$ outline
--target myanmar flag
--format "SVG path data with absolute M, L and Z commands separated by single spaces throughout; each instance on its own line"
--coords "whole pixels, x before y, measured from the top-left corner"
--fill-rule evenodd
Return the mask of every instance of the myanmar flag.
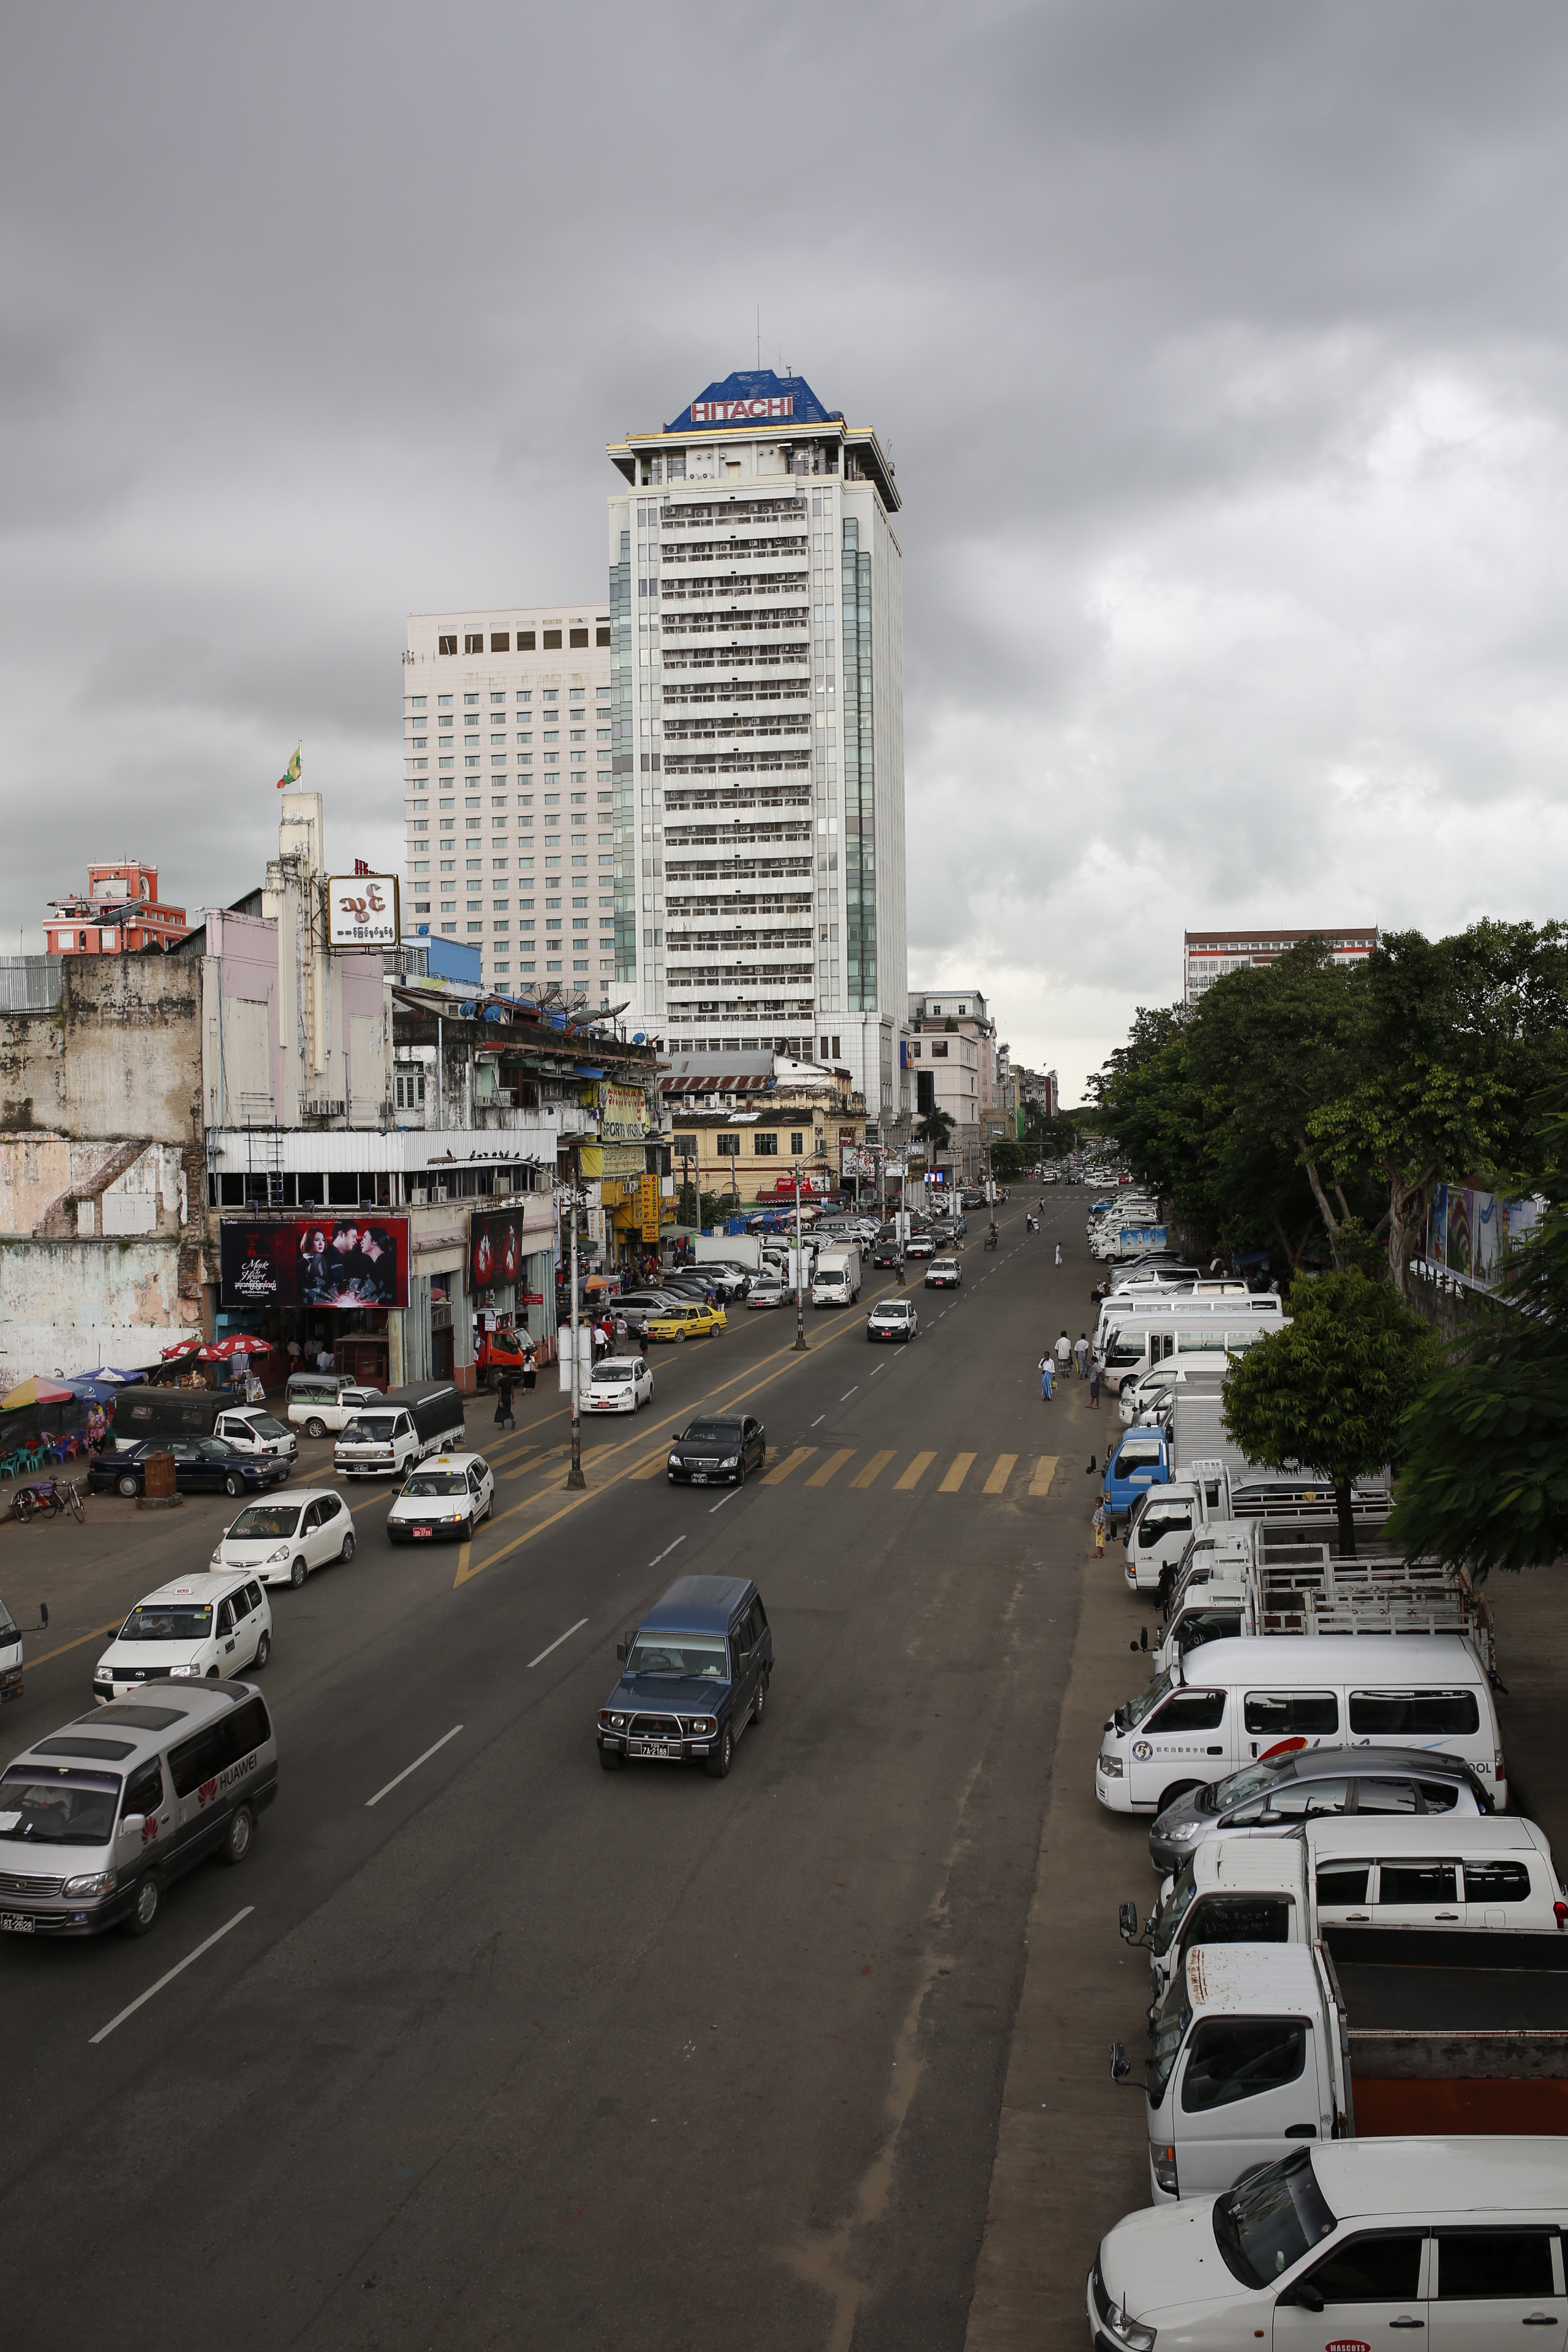
M 298 745 L 289 763 L 284 776 L 278 780 L 278 789 L 282 790 L 300 780 L 302 745 Z

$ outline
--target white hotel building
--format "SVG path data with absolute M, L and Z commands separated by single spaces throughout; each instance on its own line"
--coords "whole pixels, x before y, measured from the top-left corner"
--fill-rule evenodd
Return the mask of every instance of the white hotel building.
M 608 499 L 616 996 L 630 998 L 637 1023 L 673 1053 L 783 1052 L 847 1064 L 867 1101 L 869 1138 L 909 1110 L 898 1049 L 907 996 L 900 546 L 891 521 L 900 506 L 892 467 L 874 433 L 824 409 L 803 379 L 759 370 L 712 383 L 661 431 L 630 435 L 608 451 L 626 485 Z M 584 703 L 601 700 L 597 670 Z
M 602 604 L 409 616 L 405 656 L 406 931 L 421 929 L 482 949 L 482 984 L 503 993 L 531 992 L 555 982 L 596 1008 L 612 1001 L 616 971 L 610 620 Z

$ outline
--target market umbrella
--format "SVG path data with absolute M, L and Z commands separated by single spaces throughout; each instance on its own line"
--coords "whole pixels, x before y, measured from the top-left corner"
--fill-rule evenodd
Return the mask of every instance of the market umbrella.
M 65 1402 L 73 1400 L 73 1391 L 58 1383 L 34 1376 L 19 1384 L 0 1400 L 0 1411 L 9 1411 L 35 1405 Z
M 166 1361 L 182 1358 L 199 1351 L 203 1343 L 199 1339 L 193 1337 L 180 1341 L 173 1347 L 161 1351 L 162 1360 Z
M 115 1396 L 119 1383 L 98 1372 L 86 1372 L 69 1377 L 66 1383 L 72 1394 L 81 1401 L 106 1403 Z
M 249 1334 L 237 1334 L 201 1348 L 199 1353 L 201 1359 L 206 1360 L 225 1360 L 255 1352 L 269 1352 L 273 1344 L 268 1340 Z

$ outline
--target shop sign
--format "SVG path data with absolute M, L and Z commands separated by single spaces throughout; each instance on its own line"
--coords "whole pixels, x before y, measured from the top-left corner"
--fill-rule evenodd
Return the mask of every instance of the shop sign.
M 468 1252 L 468 1287 L 475 1294 L 495 1286 L 514 1286 L 527 1251 L 522 1210 L 514 1208 L 498 1212 L 475 1212 L 470 1213 Z
M 581 1174 L 584 1181 L 606 1178 L 642 1177 L 647 1166 L 647 1153 L 641 1145 L 606 1143 L 602 1145 L 584 1145 L 581 1149 Z
M 329 878 L 329 942 L 334 947 L 397 946 L 401 936 L 398 879 L 395 875 L 356 875 Z
M 352 1213 L 263 1220 L 221 1217 L 219 1222 L 220 1304 L 224 1309 L 278 1307 L 406 1308 L 409 1302 L 409 1220 L 373 1210 L 360 1215 Z
M 600 1087 L 601 1138 L 604 1144 L 632 1144 L 646 1139 L 651 1131 L 647 1096 L 639 1089 L 605 1083 Z
M 656 1243 L 659 1240 L 661 1210 L 660 1194 L 660 1180 L 657 1175 L 644 1174 L 640 1186 L 640 1234 L 644 1242 Z

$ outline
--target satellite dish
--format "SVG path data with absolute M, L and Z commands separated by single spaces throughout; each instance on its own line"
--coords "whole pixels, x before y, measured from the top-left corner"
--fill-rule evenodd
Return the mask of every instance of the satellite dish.
M 644 1032 L 636 1032 L 633 1035 L 632 1042 L 639 1045 L 647 1041 Z

